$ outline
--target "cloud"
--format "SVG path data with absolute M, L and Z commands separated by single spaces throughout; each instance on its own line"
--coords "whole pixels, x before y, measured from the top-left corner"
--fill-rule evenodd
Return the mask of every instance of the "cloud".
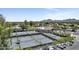
M 56 10 L 59 12 L 52 13 L 54 12 L 50 13 L 49 13 L 43 16 L 42 18 L 44 19 L 48 19 L 59 20 L 70 18 L 75 18 L 79 19 L 79 13 L 78 15 L 79 11 L 79 10 L 71 10 L 73 9 L 69 10 L 68 9 L 66 10 Z

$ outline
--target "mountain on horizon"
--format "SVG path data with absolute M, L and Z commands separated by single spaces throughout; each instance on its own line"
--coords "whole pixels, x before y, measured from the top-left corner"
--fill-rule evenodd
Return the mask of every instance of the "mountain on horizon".
M 78 19 L 72 18 L 73 19 L 69 19 L 57 20 L 47 19 L 40 21 L 43 22 L 79 22 L 79 20 Z

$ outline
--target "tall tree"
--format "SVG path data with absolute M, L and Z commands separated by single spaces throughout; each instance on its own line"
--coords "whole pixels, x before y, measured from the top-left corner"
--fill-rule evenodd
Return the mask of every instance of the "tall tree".
M 32 21 L 29 22 L 31 27 L 32 25 L 33 27 L 33 22 Z
M 0 24 L 3 26 L 5 22 L 5 19 L 1 13 L 0 15 Z
M 9 32 L 10 30 L 6 25 L 5 19 L 1 14 L 0 17 L 0 46 L 1 48 L 0 49 L 7 49 L 7 42 L 8 44 L 7 39 L 9 38 L 10 34 Z
M 28 25 L 28 24 L 27 20 L 24 20 L 24 24 L 27 25 Z

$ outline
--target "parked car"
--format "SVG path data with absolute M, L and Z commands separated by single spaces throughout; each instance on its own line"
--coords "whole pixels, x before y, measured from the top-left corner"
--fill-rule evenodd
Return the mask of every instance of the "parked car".
M 71 42 L 67 42 L 65 43 L 69 46 L 72 46 L 72 43 Z
M 63 50 L 65 48 L 60 44 L 58 44 L 57 47 Z
M 65 43 L 61 43 L 61 44 L 63 47 L 64 48 L 68 47 L 67 46 Z
M 61 50 L 58 46 L 57 48 L 57 45 L 52 47 L 54 50 Z

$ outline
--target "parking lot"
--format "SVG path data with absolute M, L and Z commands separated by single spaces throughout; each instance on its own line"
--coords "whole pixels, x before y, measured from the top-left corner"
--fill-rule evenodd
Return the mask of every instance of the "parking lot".
M 76 36 L 75 40 L 73 45 L 65 49 L 66 50 L 79 50 L 79 31 L 73 34 L 77 35 Z

